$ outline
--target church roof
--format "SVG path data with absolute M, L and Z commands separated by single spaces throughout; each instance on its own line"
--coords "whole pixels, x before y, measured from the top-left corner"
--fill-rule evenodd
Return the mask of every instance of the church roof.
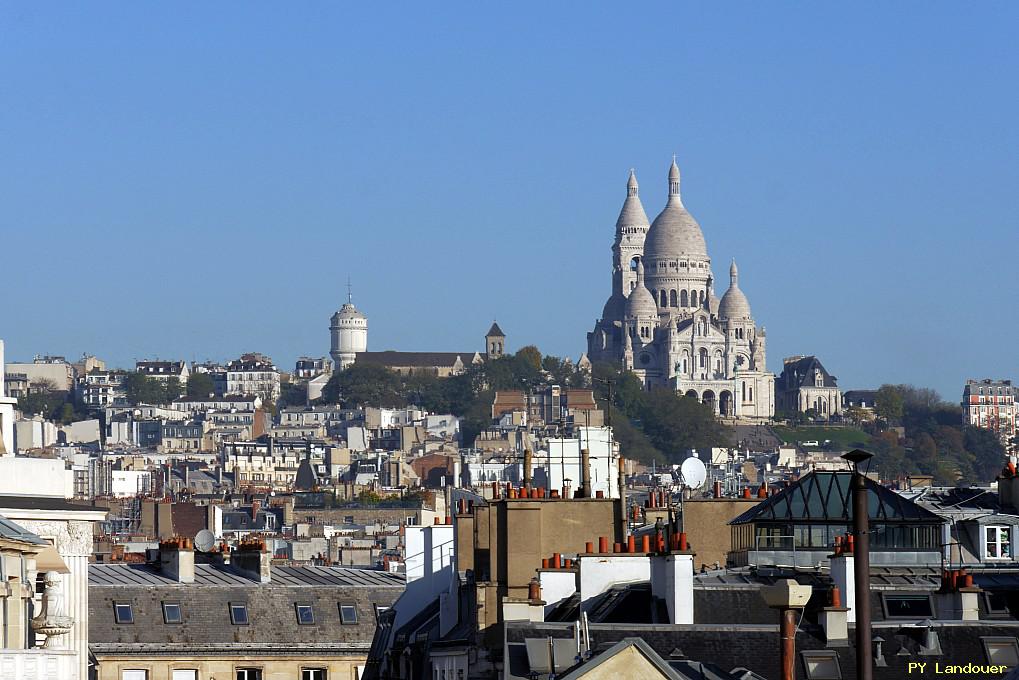
M 672 259 L 692 255 L 707 258 L 707 249 L 705 240 L 699 224 L 685 208 L 681 200 L 679 188 L 679 170 L 674 160 L 669 175 L 669 198 L 666 206 L 653 222 L 647 235 L 644 248 L 645 257 L 649 259 Z
M 657 304 L 653 295 L 646 287 L 644 283 L 644 269 L 642 261 L 638 261 L 637 272 L 637 284 L 626 300 L 626 317 L 631 318 L 653 316 L 657 315 Z
M 486 337 L 491 337 L 495 336 L 500 337 L 505 337 L 505 335 L 497 323 L 493 321 L 493 323 L 486 335 Z
M 355 363 L 368 363 L 391 367 L 450 367 L 455 365 L 458 357 L 464 366 L 472 364 L 477 352 L 413 352 L 391 351 L 378 351 L 376 352 L 358 352 L 355 356 Z
M 626 298 L 620 292 L 613 292 L 604 305 L 602 312 L 601 319 L 608 321 L 617 321 L 622 319 L 625 312 L 626 304 Z
M 627 185 L 627 195 L 619 215 L 616 223 L 617 231 L 625 227 L 649 227 L 649 221 L 639 197 L 639 188 L 634 171 L 631 170 Z
M 739 287 L 738 282 L 738 269 L 734 260 L 730 268 L 730 287 L 723 296 L 719 305 L 718 312 L 719 317 L 725 319 L 730 319 L 751 318 L 751 311 L 748 299 Z

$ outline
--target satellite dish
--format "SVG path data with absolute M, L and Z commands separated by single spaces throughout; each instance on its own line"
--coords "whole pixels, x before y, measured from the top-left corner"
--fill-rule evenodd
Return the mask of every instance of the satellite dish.
M 211 531 L 207 529 L 203 529 L 196 534 L 194 540 L 194 544 L 197 549 L 204 552 L 210 552 L 216 543 L 215 534 Z
M 680 472 L 684 486 L 693 489 L 697 489 L 703 486 L 706 480 L 706 467 L 702 461 L 694 457 L 685 459 L 681 466 Z

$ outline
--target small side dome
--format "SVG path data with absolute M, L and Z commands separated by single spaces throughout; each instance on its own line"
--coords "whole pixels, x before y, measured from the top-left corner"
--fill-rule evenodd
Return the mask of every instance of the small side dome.
M 622 319 L 626 308 L 626 298 L 620 293 L 613 293 L 608 299 L 604 305 L 601 318 L 607 320 L 617 321 Z
M 739 287 L 738 282 L 738 269 L 734 260 L 730 268 L 730 287 L 723 296 L 719 304 L 718 315 L 720 319 L 750 319 L 752 315 L 748 299 Z
M 644 270 L 642 261 L 638 261 L 637 272 L 637 284 L 626 300 L 626 318 L 643 318 L 657 316 L 658 311 L 657 304 L 654 297 L 644 284 Z

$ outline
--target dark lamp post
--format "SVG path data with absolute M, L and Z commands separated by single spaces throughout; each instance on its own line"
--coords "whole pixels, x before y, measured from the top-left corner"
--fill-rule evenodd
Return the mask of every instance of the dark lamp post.
M 873 454 L 861 449 L 854 449 L 841 457 L 854 465 L 851 485 L 852 495 L 854 552 L 855 563 L 854 569 L 856 620 L 855 629 L 857 677 L 861 680 L 871 680 L 873 668 L 871 641 L 871 620 L 869 550 L 869 520 L 868 493 L 865 481 L 865 471 L 860 468 L 866 463 L 868 470 Z

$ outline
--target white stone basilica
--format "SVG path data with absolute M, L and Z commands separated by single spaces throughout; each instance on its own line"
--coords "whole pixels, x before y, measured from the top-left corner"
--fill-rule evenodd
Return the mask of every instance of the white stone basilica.
M 711 262 L 700 226 L 681 202 L 679 170 L 674 159 L 669 172 L 669 197 L 666 206 L 650 226 L 639 197 L 637 180 L 632 170 L 627 185 L 627 195 L 616 224 L 616 234 L 613 246 L 612 292 L 593 331 L 588 334 L 588 359 L 615 363 L 636 373 L 647 389 L 664 385 L 708 404 L 721 416 L 762 420 L 774 415 L 774 375 L 766 370 L 764 329 L 755 325 L 747 298 L 740 288 L 735 260 L 730 267 L 730 286 L 719 301 L 714 294 Z

